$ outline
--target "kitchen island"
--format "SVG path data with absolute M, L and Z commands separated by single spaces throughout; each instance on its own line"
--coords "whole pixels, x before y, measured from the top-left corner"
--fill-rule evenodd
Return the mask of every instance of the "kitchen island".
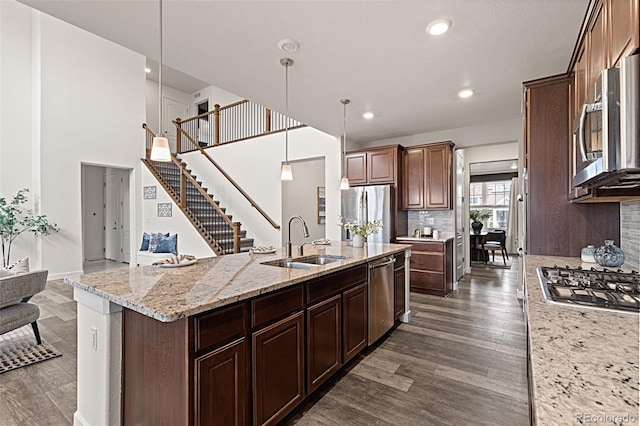
M 282 249 L 270 254 L 239 254 L 199 260 L 197 264 L 178 268 L 151 266 L 116 270 L 65 278 L 65 282 L 74 286 L 74 297 L 78 304 L 78 404 L 73 423 L 78 425 L 125 424 L 210 424 L 214 418 L 237 423 L 275 424 L 367 345 L 367 263 L 385 257 L 402 266 L 394 268 L 394 319 L 407 322 L 410 316 L 408 298 L 409 246 L 398 244 L 368 244 L 362 249 L 355 249 L 346 243 L 334 242 L 329 246 L 305 247 L 305 255 L 318 254 L 342 258 L 306 269 L 292 269 L 261 264 L 284 257 Z
M 524 260 L 526 293 L 525 307 L 528 323 L 529 371 L 532 423 L 537 425 L 602 423 L 609 424 L 637 424 L 639 420 L 639 316 L 549 303 L 544 299 L 536 269 L 543 266 L 551 267 L 555 265 L 575 267 L 582 265 L 580 258 L 526 255 Z

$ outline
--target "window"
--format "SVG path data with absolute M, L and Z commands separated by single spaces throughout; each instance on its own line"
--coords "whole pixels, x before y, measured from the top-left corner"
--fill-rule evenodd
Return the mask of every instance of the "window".
M 506 229 L 508 225 L 510 189 L 511 181 L 507 180 L 503 181 L 483 182 L 474 182 L 470 183 L 470 209 L 488 210 L 492 212 L 492 216 L 484 221 L 487 228 L 497 228 Z

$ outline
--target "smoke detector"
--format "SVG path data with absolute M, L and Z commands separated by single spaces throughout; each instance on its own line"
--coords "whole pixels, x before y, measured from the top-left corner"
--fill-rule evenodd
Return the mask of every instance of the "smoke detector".
M 300 45 L 301 44 L 297 41 L 293 39 L 283 39 L 278 42 L 278 47 L 283 51 L 288 53 L 295 52 L 299 49 Z

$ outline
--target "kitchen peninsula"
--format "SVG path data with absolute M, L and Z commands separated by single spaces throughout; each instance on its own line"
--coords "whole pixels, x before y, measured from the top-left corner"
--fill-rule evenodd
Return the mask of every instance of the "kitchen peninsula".
M 395 264 L 393 302 L 395 320 L 408 321 L 410 315 L 408 297 L 409 246 L 400 244 L 367 244 L 364 249 L 355 249 L 346 243 L 334 242 L 329 246 L 305 247 L 305 256 L 320 255 L 333 258 L 333 262 L 304 269 L 294 269 L 262 264 L 285 257 L 281 249 L 272 254 L 239 254 L 199 260 L 197 264 L 179 268 L 149 266 L 96 273 L 65 278 L 65 282 L 74 286 L 74 297 L 78 304 L 78 399 L 74 422 L 81 425 L 120 424 L 209 424 L 213 422 L 244 424 L 275 424 L 367 346 L 367 329 L 370 303 L 367 264 L 383 258 Z

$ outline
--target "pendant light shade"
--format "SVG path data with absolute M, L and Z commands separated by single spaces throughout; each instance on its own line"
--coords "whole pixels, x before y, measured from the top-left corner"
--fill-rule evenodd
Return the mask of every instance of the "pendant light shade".
M 150 161 L 156 161 L 167 162 L 171 161 L 171 153 L 169 145 L 168 139 L 164 137 L 157 136 L 153 138 L 153 142 L 150 157 Z
M 291 164 L 286 163 L 282 165 L 281 177 L 281 181 L 292 181 L 293 179 L 292 169 L 290 165 Z
M 171 162 L 171 154 L 168 139 L 162 136 L 164 133 L 163 128 L 162 93 L 162 79 L 163 57 L 163 29 L 162 0 L 159 0 L 159 38 L 160 42 L 159 45 L 160 49 L 159 74 L 159 131 L 158 136 L 153 138 L 152 147 L 149 159 L 153 161 L 167 162 Z
M 346 135 L 346 106 L 350 103 L 350 99 L 341 99 L 340 101 L 343 105 L 343 121 L 344 129 L 343 142 L 342 140 L 343 146 L 343 154 L 342 152 L 343 160 L 343 176 L 341 180 L 340 186 L 340 190 L 348 190 L 350 187 L 349 181 L 347 176 L 346 155 L 346 146 L 347 142 Z
M 293 65 L 293 60 L 289 58 L 282 58 L 279 63 L 285 67 L 285 106 L 286 110 L 285 117 L 285 162 L 282 166 L 281 175 L 281 181 L 293 181 L 293 176 L 291 167 L 288 161 L 288 133 L 289 121 L 288 98 L 288 70 L 289 66 Z

